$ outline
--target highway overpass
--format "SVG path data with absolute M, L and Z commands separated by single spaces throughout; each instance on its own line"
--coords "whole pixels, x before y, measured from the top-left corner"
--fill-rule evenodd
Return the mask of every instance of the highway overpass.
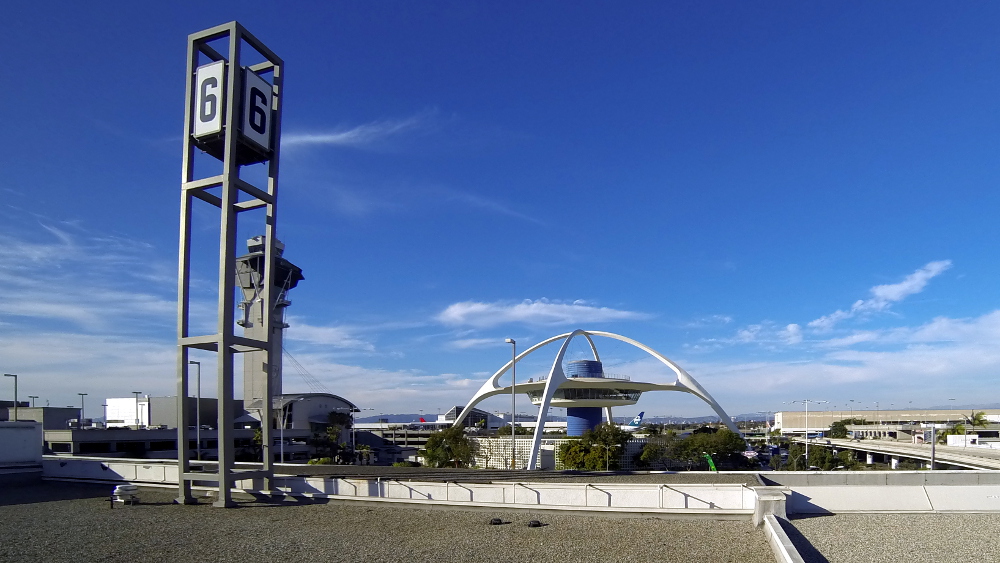
M 810 446 L 829 446 L 839 450 L 850 449 L 863 452 L 887 455 L 891 457 L 915 459 L 929 462 L 931 458 L 931 446 L 927 444 L 916 444 L 883 440 L 862 440 L 856 441 L 848 439 L 815 438 L 810 440 Z M 985 448 L 937 445 L 935 451 L 935 463 L 972 469 L 1000 470 L 1000 450 Z M 805 438 L 792 438 L 791 442 L 804 443 Z

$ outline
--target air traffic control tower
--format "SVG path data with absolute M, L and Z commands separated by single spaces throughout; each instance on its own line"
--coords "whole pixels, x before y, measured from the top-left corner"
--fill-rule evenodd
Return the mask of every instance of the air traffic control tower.
M 271 326 L 276 361 L 268 365 L 266 351 L 251 351 L 244 355 L 244 405 L 247 410 L 262 408 L 262 398 L 266 396 L 267 377 L 271 378 L 272 391 L 274 398 L 282 395 L 282 354 L 283 330 L 289 326 L 284 320 L 284 311 L 292 303 L 288 298 L 288 291 L 297 286 L 298 282 L 304 279 L 301 269 L 283 257 L 284 244 L 276 240 L 274 245 L 276 250 L 274 280 L 271 290 L 273 315 Z M 247 241 L 249 253 L 236 259 L 237 281 L 242 291 L 243 300 L 239 305 L 241 313 L 236 323 L 243 327 L 245 337 L 268 342 L 268 335 L 264 333 L 263 310 L 265 253 L 266 237 L 257 235 Z

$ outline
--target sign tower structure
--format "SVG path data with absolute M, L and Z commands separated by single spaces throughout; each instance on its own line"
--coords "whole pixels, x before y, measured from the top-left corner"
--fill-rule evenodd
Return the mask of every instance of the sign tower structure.
M 218 472 L 190 472 L 189 425 L 194 421 L 188 401 L 178 400 L 178 503 L 193 504 L 192 481 L 218 482 L 217 507 L 233 506 L 231 490 L 237 479 L 264 479 L 268 488 L 273 475 L 272 432 L 273 387 L 268 382 L 260 408 L 263 458 L 262 470 L 234 471 L 234 355 L 253 352 L 266 355 L 269 366 L 280 362 L 281 348 L 276 348 L 270 325 L 274 320 L 272 291 L 275 272 L 279 154 L 284 72 L 283 61 L 235 20 L 188 36 L 184 138 L 181 193 L 178 289 L 178 340 L 177 397 L 189 396 L 187 372 L 190 349 L 198 349 L 217 353 L 218 439 Z M 220 213 L 217 328 L 215 334 L 191 334 L 192 209 L 197 200 L 215 207 Z M 237 221 L 246 211 L 264 210 L 262 307 L 263 339 L 237 334 L 236 315 L 237 291 Z M 221 173 L 197 178 L 195 162 L 196 148 L 222 162 Z M 266 170 L 266 186 L 257 186 L 239 176 L 244 166 L 264 163 Z M 264 60 L 244 67 L 244 60 Z

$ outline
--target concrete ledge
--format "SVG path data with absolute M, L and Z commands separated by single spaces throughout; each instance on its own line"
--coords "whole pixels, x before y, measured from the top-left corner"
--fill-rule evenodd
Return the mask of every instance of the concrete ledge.
M 787 519 L 786 508 L 786 498 L 790 491 L 784 487 L 754 487 L 753 489 L 756 496 L 756 500 L 754 504 L 753 523 L 755 527 L 760 526 L 763 522 L 765 515 L 773 515 L 783 519 Z
M 261 491 L 234 489 L 233 493 L 256 497 L 269 496 L 273 498 L 290 497 L 321 499 L 337 502 L 355 503 L 377 505 L 388 503 L 406 505 L 419 508 L 440 508 L 468 510 L 506 511 L 510 510 L 529 511 L 543 511 L 582 515 L 595 515 L 629 518 L 653 517 L 666 519 L 673 518 L 697 519 L 702 518 L 725 520 L 744 520 L 754 512 L 749 509 L 714 509 L 710 511 L 699 509 L 666 509 L 644 508 L 555 505 L 541 505 L 414 499 L 397 498 L 359 497 L 310 493 L 300 493 L 277 491 Z
M 803 559 L 794 545 L 783 529 L 778 519 L 773 515 L 768 514 L 763 517 L 763 525 L 765 536 L 777 562 L 780 563 L 805 563 Z

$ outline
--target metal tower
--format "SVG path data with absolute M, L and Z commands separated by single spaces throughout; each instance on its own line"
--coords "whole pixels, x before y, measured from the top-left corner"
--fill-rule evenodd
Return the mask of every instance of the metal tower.
M 194 480 L 218 482 L 217 506 L 232 506 L 231 489 L 237 480 L 264 478 L 269 488 L 273 470 L 271 423 L 262 423 L 263 469 L 234 472 L 234 354 L 254 352 L 266 357 L 265 363 L 273 365 L 281 353 L 280 345 L 275 348 L 272 330 L 274 299 L 279 154 L 284 72 L 283 60 L 235 21 L 193 34 L 188 38 L 181 196 L 178 287 L 178 338 L 177 397 L 188 397 L 187 367 L 191 348 L 217 352 L 218 440 L 218 472 L 190 472 L 189 425 L 194 423 L 188 401 L 178 400 L 178 503 L 192 503 L 191 485 Z M 190 292 L 192 244 L 191 211 L 196 199 L 220 210 L 217 328 L 213 334 L 192 334 L 190 326 L 191 301 Z M 237 269 L 236 249 L 237 221 L 243 211 L 264 209 L 262 251 L 261 332 L 252 336 L 236 335 Z M 216 175 L 196 178 L 194 157 L 196 147 L 222 162 L 222 172 Z M 241 167 L 258 163 L 266 163 L 266 186 L 256 186 L 240 177 Z M 265 378 L 260 420 L 272 420 L 272 391 L 269 378 Z M 264 61 L 244 67 L 244 48 L 248 59 Z M 227 43 L 225 50 L 215 48 Z

